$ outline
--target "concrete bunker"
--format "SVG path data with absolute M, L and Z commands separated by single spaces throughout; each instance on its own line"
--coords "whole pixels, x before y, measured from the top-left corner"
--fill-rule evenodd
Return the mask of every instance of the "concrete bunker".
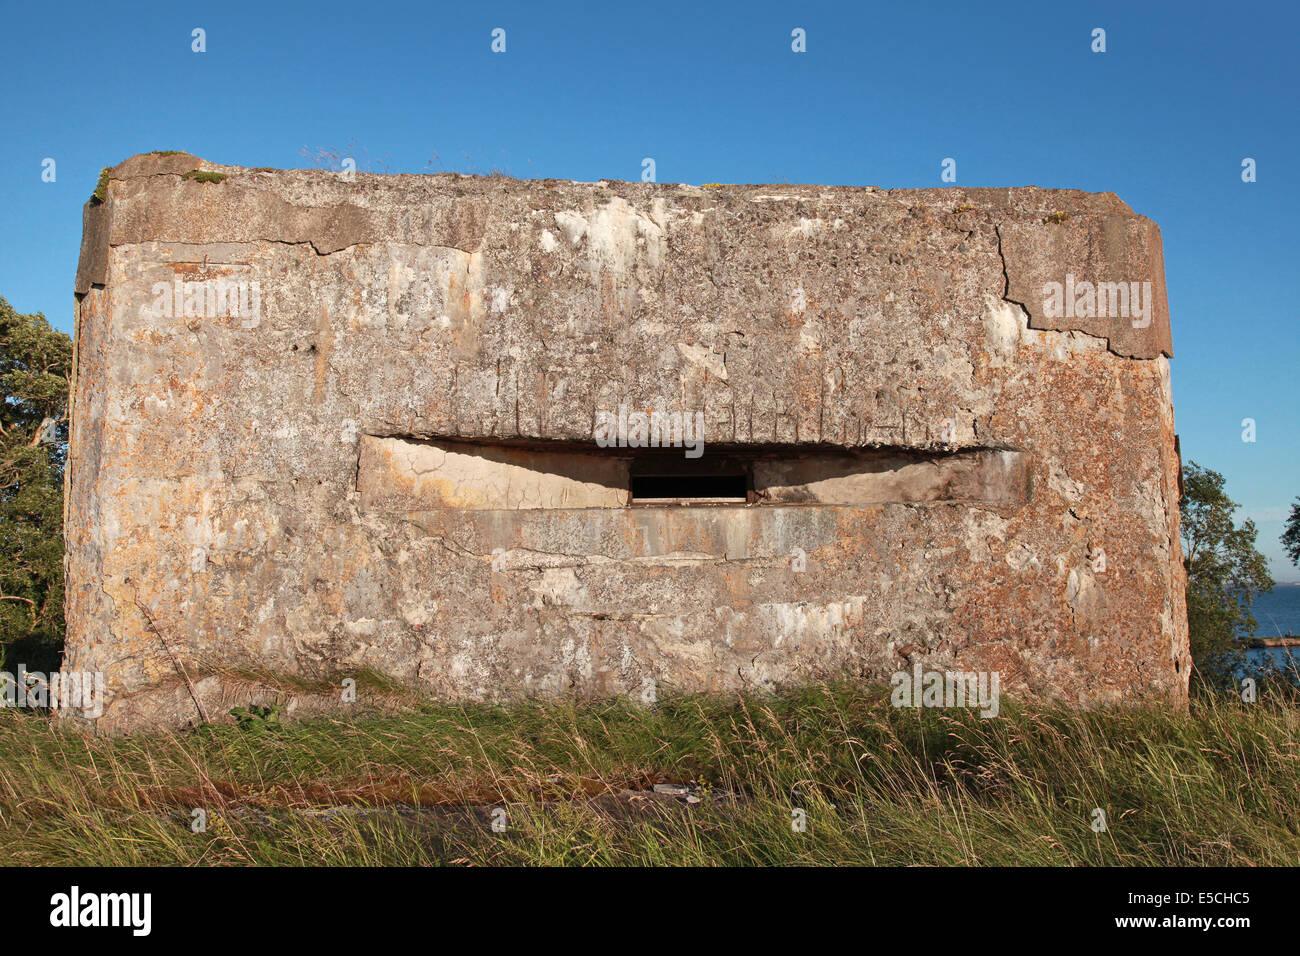
M 1178 463 L 1169 380 L 1170 335 L 1159 230 L 1113 195 L 1038 189 L 934 189 L 590 183 L 243 169 L 178 154 L 133 157 L 108 172 L 101 199 L 88 204 L 77 284 L 76 360 L 67 489 L 68 667 L 106 675 L 106 729 L 182 723 L 270 697 L 329 705 L 342 678 L 369 671 L 435 698 L 501 700 L 530 694 L 631 695 L 766 689 L 842 675 L 879 682 L 906 668 L 998 673 L 1004 693 L 1077 702 L 1185 701 L 1189 663 L 1178 529 Z M 1146 283 L 1140 318 L 1043 309 L 1048 290 L 1081 276 L 1094 283 Z M 207 310 L 207 288 L 220 281 L 248 287 L 247 308 Z

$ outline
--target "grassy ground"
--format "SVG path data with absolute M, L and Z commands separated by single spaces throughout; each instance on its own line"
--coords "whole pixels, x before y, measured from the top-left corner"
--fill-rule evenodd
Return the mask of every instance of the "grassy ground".
M 828 686 L 776 697 L 675 700 L 651 708 L 566 701 L 494 707 L 441 707 L 402 717 L 313 720 L 283 728 L 272 721 L 121 739 L 87 738 L 32 713 L 0 712 L 0 846 L 8 864 L 757 864 L 1300 865 L 1300 707 L 1279 702 L 1194 701 L 1190 714 L 1022 708 L 1004 700 L 1001 717 L 984 721 L 971 711 L 893 709 L 885 689 Z M 689 783 L 698 802 L 652 793 L 654 783 Z M 191 832 L 195 808 L 207 811 L 206 832 Z M 1105 811 L 1106 828 L 1096 833 L 1094 807 Z M 805 830 L 794 827 L 795 809 L 804 811 Z

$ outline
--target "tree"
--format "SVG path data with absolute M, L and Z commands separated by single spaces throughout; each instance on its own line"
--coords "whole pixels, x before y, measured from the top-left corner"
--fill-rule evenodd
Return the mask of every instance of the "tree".
M 1280 539 L 1294 564 L 1300 565 L 1300 498 L 1292 504 L 1290 515 L 1286 523 L 1285 530 Z
M 64 634 L 63 605 L 63 479 L 68 437 L 68 391 L 73 347 L 69 336 L 52 328 L 42 314 L 20 314 L 0 296 L 0 446 L 0 663 L 25 663 L 30 670 L 50 671 L 58 668 Z
M 1196 676 L 1209 688 L 1232 688 L 1235 675 L 1246 665 L 1241 637 L 1252 635 L 1257 624 L 1251 612 L 1255 595 L 1274 586 L 1264 557 L 1255 547 L 1257 533 L 1254 523 L 1248 519 L 1236 526 L 1233 515 L 1239 506 L 1226 495 L 1223 475 L 1190 462 L 1183 469 L 1183 495 L 1180 502 L 1181 534 L 1187 578 L 1186 591 L 1191 648 Z

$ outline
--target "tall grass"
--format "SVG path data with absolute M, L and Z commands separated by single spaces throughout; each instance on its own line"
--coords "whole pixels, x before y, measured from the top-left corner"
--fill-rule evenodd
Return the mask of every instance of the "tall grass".
M 184 733 L 116 738 L 88 737 L 39 715 L 0 713 L 0 847 L 14 864 L 439 864 L 768 865 L 772 864 L 1087 865 L 1295 865 L 1300 863 L 1300 708 L 1268 697 L 1250 706 L 1230 699 L 1196 699 L 1189 713 L 1137 709 L 1084 711 L 1003 704 L 1001 716 L 985 721 L 972 711 L 894 709 L 882 688 L 827 685 L 770 697 L 676 699 L 651 707 L 563 700 L 512 705 L 431 707 L 407 716 L 309 720 L 292 726 L 207 727 Z M 701 802 L 690 803 L 649 793 L 654 782 L 692 782 Z M 206 812 L 206 830 L 192 832 L 195 809 Z M 504 831 L 493 831 L 493 809 L 504 810 Z

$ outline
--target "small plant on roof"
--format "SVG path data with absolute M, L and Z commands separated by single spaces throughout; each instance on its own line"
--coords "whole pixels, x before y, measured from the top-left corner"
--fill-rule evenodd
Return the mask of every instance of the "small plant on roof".
M 110 167 L 104 167 L 101 170 L 97 184 L 92 194 L 92 200 L 98 203 L 103 203 L 106 199 L 106 191 L 110 176 Z
M 229 177 L 226 174 L 195 169 L 185 173 L 182 178 L 205 183 L 220 183 Z

